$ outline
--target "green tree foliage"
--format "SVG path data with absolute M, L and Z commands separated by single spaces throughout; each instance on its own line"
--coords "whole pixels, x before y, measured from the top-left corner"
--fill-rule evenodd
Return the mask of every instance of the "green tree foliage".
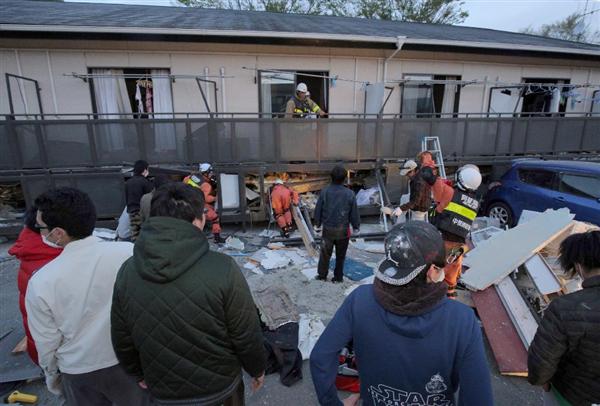
M 549 24 L 545 24 L 536 29 L 530 26 L 520 32 L 524 33 L 578 42 L 598 42 L 600 39 L 600 32 L 592 30 L 589 24 L 585 22 L 585 15 L 578 13 L 574 13 L 561 20 Z
M 178 0 L 183 4 L 187 6 L 207 8 L 218 8 L 240 10 L 257 10 L 288 13 L 293 13 L 360 17 L 376 19 L 448 24 L 457 24 L 463 22 L 468 16 L 468 12 L 462 9 L 464 2 L 459 0 L 328 0 L 184 0 Z

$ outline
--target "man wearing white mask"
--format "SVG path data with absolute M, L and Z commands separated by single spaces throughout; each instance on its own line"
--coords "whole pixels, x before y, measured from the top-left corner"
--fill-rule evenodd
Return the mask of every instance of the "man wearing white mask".
M 53 394 L 64 395 L 67 405 L 120 406 L 149 404 L 149 395 L 120 366 L 112 346 L 110 332 L 110 315 L 113 287 L 119 267 L 133 254 L 133 244 L 126 242 L 105 242 L 92 235 L 96 220 L 96 211 L 93 203 L 87 194 L 74 188 L 60 188 L 45 192 L 36 199 L 35 205 L 38 209 L 36 221 L 44 242 L 49 246 L 65 248 L 61 254 L 34 274 L 29 283 L 26 295 L 26 307 L 29 318 L 29 326 L 38 351 L 39 364 L 44 372 L 48 389 Z

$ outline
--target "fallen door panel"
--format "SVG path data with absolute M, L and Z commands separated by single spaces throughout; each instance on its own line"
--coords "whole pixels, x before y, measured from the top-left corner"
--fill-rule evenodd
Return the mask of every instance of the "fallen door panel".
M 497 363 L 501 374 L 506 375 L 527 376 L 527 352 L 517 332 L 494 287 L 491 287 L 484 290 L 476 292 L 472 292 L 472 298 L 483 325 L 484 330 Z

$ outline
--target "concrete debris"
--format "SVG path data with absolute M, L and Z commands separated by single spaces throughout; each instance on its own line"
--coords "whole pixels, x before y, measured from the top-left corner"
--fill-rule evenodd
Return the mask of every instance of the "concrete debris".
M 274 330 L 281 326 L 290 322 L 298 322 L 300 318 L 298 310 L 296 306 L 292 301 L 285 287 L 281 285 L 269 285 L 260 290 L 254 290 L 253 296 L 260 313 L 262 319 L 269 329 Z
M 291 261 L 289 257 L 283 253 L 276 251 L 266 251 L 264 259 L 260 261 L 261 265 L 264 269 L 268 270 L 286 267 Z
M 315 279 L 318 273 L 317 268 L 306 268 L 302 270 L 301 273 L 306 276 L 306 277 L 309 281 Z
M 472 231 L 470 237 L 471 241 L 474 246 L 478 246 L 482 242 L 491 239 L 493 236 L 506 231 L 494 226 L 483 228 L 476 231 Z
M 495 218 L 485 217 L 476 217 L 473 222 L 471 229 L 471 234 L 472 232 L 491 227 L 499 228 L 501 227 L 500 222 L 499 220 Z
M 374 205 L 379 204 L 380 198 L 380 193 L 378 187 L 371 187 L 373 188 L 359 190 L 357 194 L 356 193 L 357 206 L 361 206 Z
M 313 314 L 300 314 L 299 329 L 299 342 L 298 347 L 302 354 L 302 359 L 305 360 L 309 359 L 312 351 L 317 341 L 325 329 L 325 326 L 319 317 Z
M 358 249 L 373 253 L 383 254 L 385 253 L 384 242 L 365 242 L 365 240 L 361 238 L 357 238 L 352 244 Z
M 310 210 L 314 210 L 316 206 L 316 203 L 318 199 L 318 195 L 312 192 L 308 192 L 301 195 L 300 196 L 300 200 L 302 205 Z
M 240 251 L 244 251 L 245 245 L 239 238 L 231 236 L 230 236 L 226 239 L 225 243 L 225 247 L 229 249 Z
M 275 230 L 271 230 L 265 229 L 259 235 L 260 237 L 264 237 L 271 238 L 279 236 L 280 234 L 279 232 Z

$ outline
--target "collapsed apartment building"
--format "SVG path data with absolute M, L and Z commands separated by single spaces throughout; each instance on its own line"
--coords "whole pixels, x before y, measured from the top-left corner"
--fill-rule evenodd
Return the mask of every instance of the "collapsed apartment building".
M 195 169 L 200 162 L 211 162 L 220 178 L 219 199 L 222 220 L 245 223 L 269 218 L 267 191 L 274 178 L 285 173 L 299 192 L 316 193 L 327 183 L 327 172 L 339 161 L 347 167 L 355 190 L 379 188 L 380 198 L 371 197 L 361 209 L 363 214 L 378 213 L 380 200 L 398 201 L 406 185 L 397 172 L 398 161 L 413 157 L 421 150 L 424 137 L 437 137 L 448 170 L 465 162 L 477 163 L 493 176 L 494 169 L 519 156 L 596 159 L 600 150 L 600 46 L 478 28 L 302 15 L 183 8 L 6 0 L 0 6 L 0 74 L 0 179 L 4 203 L 21 208 L 48 187 L 70 185 L 87 191 L 97 205 L 100 220 L 115 221 L 125 206 L 124 183 L 129 165 L 139 158 L 151 162 L 153 170 L 179 177 Z M 299 82 L 307 83 L 311 96 L 329 115 L 325 118 L 303 120 L 284 117 L 283 108 Z M 308 194 L 303 198 L 309 202 L 316 197 Z

